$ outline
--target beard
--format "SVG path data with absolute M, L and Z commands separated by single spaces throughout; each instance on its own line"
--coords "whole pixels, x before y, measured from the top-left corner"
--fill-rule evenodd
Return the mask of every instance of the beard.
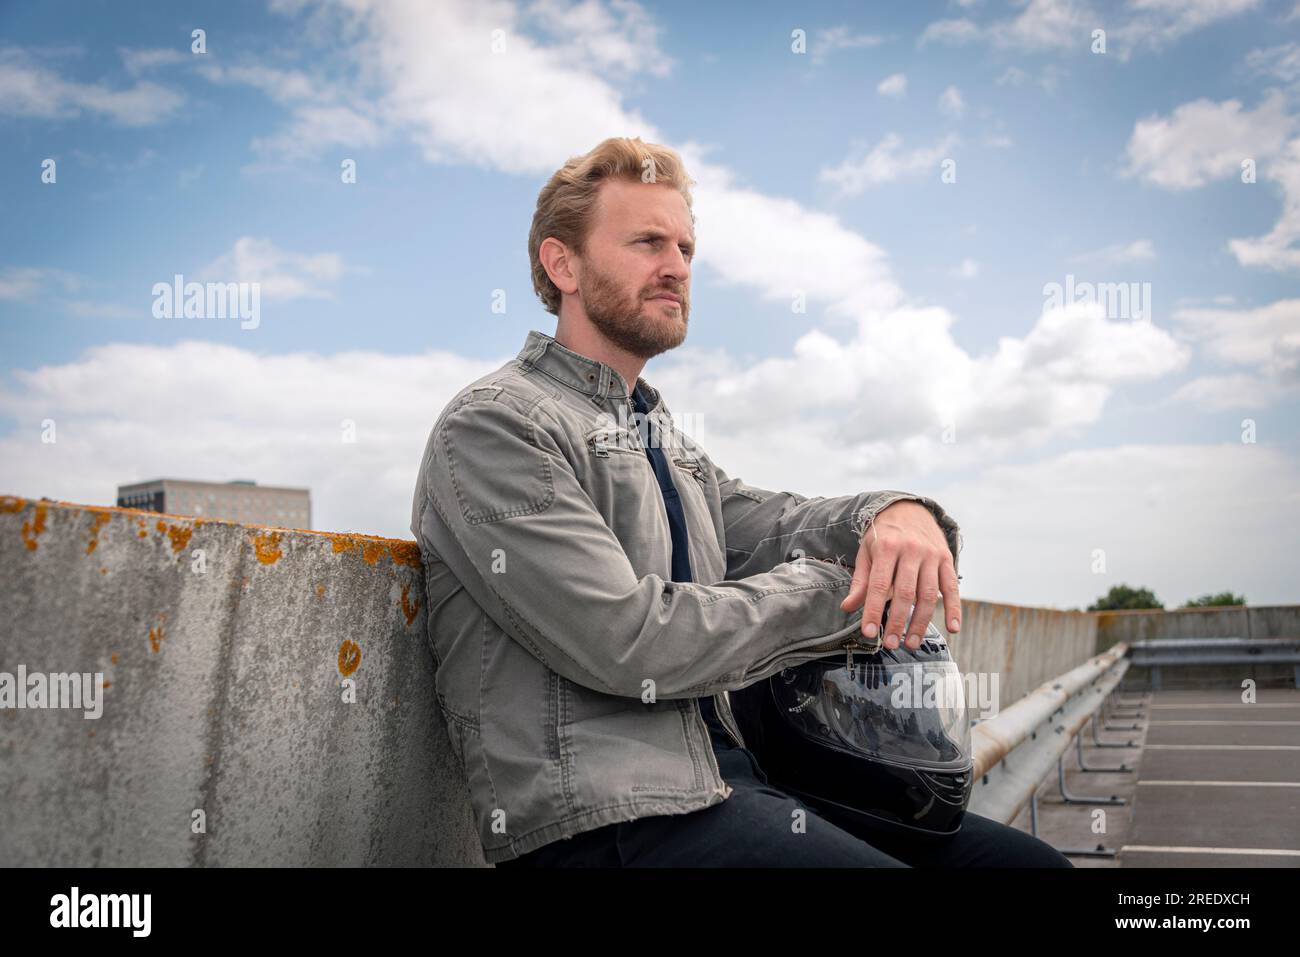
M 588 318 L 594 327 L 615 346 L 642 359 L 649 359 L 682 344 L 686 336 L 689 310 L 689 300 L 684 289 L 675 287 L 652 287 L 629 298 L 615 279 L 588 262 L 579 283 L 579 291 Z M 670 292 L 681 296 L 682 302 L 676 308 L 661 301 L 649 301 L 649 297 Z

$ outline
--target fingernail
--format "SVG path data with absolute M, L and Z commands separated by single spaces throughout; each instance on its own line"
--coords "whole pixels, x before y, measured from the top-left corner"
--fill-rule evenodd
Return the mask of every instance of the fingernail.
M 950 630 L 955 631 L 959 630 L 960 624 L 958 618 L 955 617 L 950 620 Z
M 869 637 L 873 638 L 877 636 L 878 629 L 876 623 L 868 623 L 865 629 L 865 634 Z
M 891 649 L 896 649 L 899 644 L 899 638 L 895 635 L 889 635 L 886 641 L 887 646 Z

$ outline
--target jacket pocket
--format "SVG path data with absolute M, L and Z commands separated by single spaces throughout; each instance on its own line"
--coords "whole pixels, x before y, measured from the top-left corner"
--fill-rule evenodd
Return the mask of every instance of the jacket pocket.
M 696 793 L 705 786 L 703 758 L 697 746 L 690 745 L 687 728 L 692 716 L 690 699 L 661 699 L 653 703 L 601 693 L 560 678 L 561 699 L 559 736 L 562 759 L 568 767 L 570 793 L 579 806 L 589 806 L 607 799 L 610 793 Z

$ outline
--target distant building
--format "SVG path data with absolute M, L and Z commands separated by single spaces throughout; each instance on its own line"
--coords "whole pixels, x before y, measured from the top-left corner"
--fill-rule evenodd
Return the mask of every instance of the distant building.
M 247 523 L 311 529 L 309 489 L 261 486 L 250 480 L 239 480 L 223 483 L 166 479 L 160 479 L 147 482 L 118 486 L 116 506 Z

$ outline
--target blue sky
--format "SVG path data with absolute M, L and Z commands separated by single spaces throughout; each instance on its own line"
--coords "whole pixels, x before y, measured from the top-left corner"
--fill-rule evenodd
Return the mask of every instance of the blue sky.
M 675 411 L 703 422 L 701 439 L 720 465 L 758 485 L 825 495 L 897 487 L 935 496 L 963 525 L 965 595 L 1027 604 L 1083 606 L 1118 581 L 1151 585 L 1167 604 L 1230 587 L 1256 603 L 1298 601 L 1295 572 L 1300 336 L 1300 7 L 1292 0 L 883 4 L 388 3 L 52 3 L 0 6 L 0 492 L 108 503 L 117 484 L 165 476 L 311 486 L 316 526 L 409 537 L 410 496 L 427 428 L 458 385 L 514 355 L 529 329 L 555 330 L 531 290 L 525 239 L 539 188 L 558 165 L 610 135 L 637 135 L 678 148 L 695 180 L 698 245 L 688 343 L 646 368 Z M 260 281 L 264 300 L 256 330 L 229 319 L 154 319 L 151 287 L 173 277 Z M 1150 284 L 1150 317 L 1106 316 L 1081 304 L 1045 313 L 1044 284 L 1087 281 Z M 357 443 L 339 442 L 340 420 L 357 422 Z M 357 182 L 340 182 L 343 160 L 356 161 Z M 1244 158 L 1257 162 L 1257 182 L 1241 182 Z M 193 29 L 205 30 L 206 53 L 191 52 Z M 1106 30 L 1106 52 L 1091 52 L 1094 29 Z M 791 311 L 794 290 L 807 294 L 807 312 Z M 492 312 L 494 290 L 505 290 L 506 313 Z M 44 421 L 56 423 L 57 442 L 41 442 Z M 54 184 L 40 178 L 47 157 L 57 164 Z

